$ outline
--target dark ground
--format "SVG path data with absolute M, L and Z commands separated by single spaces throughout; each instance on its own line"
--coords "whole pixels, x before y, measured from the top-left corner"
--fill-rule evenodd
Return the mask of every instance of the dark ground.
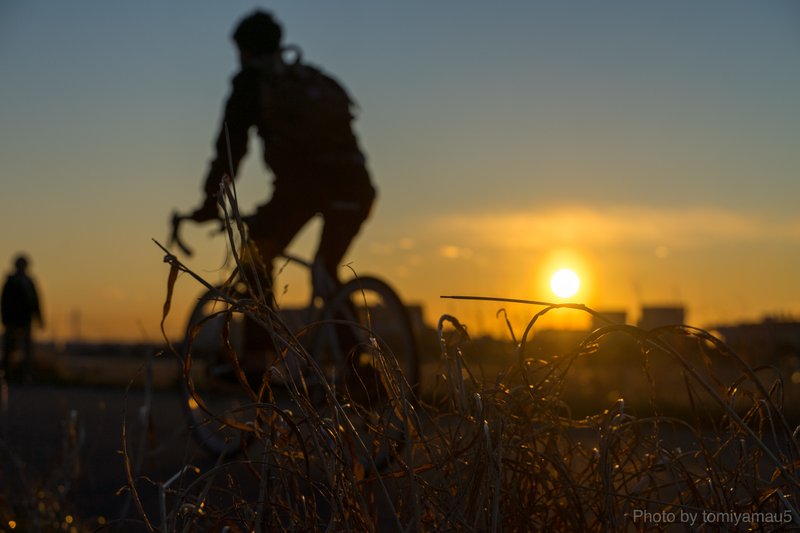
M 13 383 L 9 385 L 7 402 L 0 406 L 0 532 L 13 519 L 22 524 L 31 524 L 31 514 L 42 523 L 57 527 L 68 516 L 86 532 L 106 523 L 106 531 L 146 531 L 142 519 L 127 489 L 123 444 L 123 427 L 127 429 L 129 458 L 145 512 L 156 527 L 161 523 L 157 483 L 169 480 L 187 465 L 195 465 L 206 471 L 213 463 L 212 458 L 197 448 L 188 431 L 180 406 L 178 387 L 167 388 L 176 378 L 174 361 L 155 359 L 153 372 L 157 386 L 149 400 L 140 382 L 128 391 L 126 385 L 131 376 L 142 376 L 142 360 L 105 359 L 92 357 L 61 359 L 60 379 L 46 379 L 32 385 Z M 627 385 L 647 383 L 642 379 L 641 366 L 622 359 L 614 365 L 609 357 L 586 359 L 587 368 L 576 367 L 569 382 L 590 409 L 614 404 L 607 391 L 615 388 L 626 397 L 635 397 L 638 391 L 622 389 Z M 667 397 L 684 396 L 685 392 L 667 379 L 667 372 L 656 371 Z M 479 361 L 474 368 L 485 367 L 486 375 L 491 376 L 510 362 L 506 356 L 500 361 Z M 686 448 L 691 446 L 687 435 L 681 434 L 672 438 Z M 435 375 L 436 363 L 429 362 L 422 373 L 429 377 Z M 31 529 L 22 527 L 16 530 L 51 530 L 46 528 Z M 481 346 L 478 352 L 492 352 Z M 149 417 L 144 408 L 150 405 Z
M 13 484 L 13 493 L 5 497 L 17 500 L 17 518 L 20 513 L 19 506 L 37 509 L 42 514 L 42 500 L 46 507 L 58 506 L 61 514 L 74 513 L 76 521 L 91 526 L 124 518 L 140 519 L 127 490 L 120 490 L 127 486 L 122 443 L 123 426 L 127 428 L 129 456 L 135 475 L 142 474 L 156 481 L 168 480 L 186 464 L 208 462 L 208 457 L 194 447 L 181 412 L 177 391 L 153 391 L 150 418 L 144 414 L 145 394 L 142 389 L 127 391 L 121 387 L 10 384 L 8 388 L 8 403 L 0 419 L 0 465 L 7 491 Z M 157 490 L 152 483 L 139 479 L 142 500 L 149 515 L 157 512 Z M 128 531 L 134 526 L 129 523 L 123 530 Z M 6 523 L 14 517 L 2 517 Z

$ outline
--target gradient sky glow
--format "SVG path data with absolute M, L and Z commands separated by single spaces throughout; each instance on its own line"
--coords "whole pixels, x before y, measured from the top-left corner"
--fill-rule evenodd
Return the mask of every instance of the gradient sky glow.
M 324 66 L 347 86 L 361 105 L 356 126 L 381 195 L 375 213 L 349 255 L 357 272 L 376 272 L 391 280 L 407 300 L 426 303 L 430 321 L 443 311 L 454 312 L 474 327 L 494 328 L 497 305 L 441 302 L 440 294 L 472 294 L 552 300 L 548 276 L 559 268 L 573 268 L 582 276 L 582 289 L 575 299 L 601 309 L 623 308 L 635 319 L 639 304 L 685 303 L 690 323 L 700 325 L 758 318 L 767 313 L 800 313 L 800 287 L 796 273 L 800 252 L 800 105 L 800 4 L 792 0 L 536 1 L 342 2 L 284 0 L 265 4 L 284 25 L 287 42 L 300 44 L 308 61 Z M 82 336 L 93 339 L 156 339 L 168 268 L 150 238 L 166 240 L 169 212 L 195 208 L 236 57 L 229 36 L 236 23 L 256 2 L 138 2 L 7 0 L 0 4 L 0 265 L 5 269 L 19 249 L 28 252 L 43 295 L 49 336 L 62 339 L 70 335 L 69 315 L 79 309 Z M 201 252 L 187 263 L 213 281 L 224 259 L 224 243 L 197 227 L 186 234 Z M 266 200 L 271 188 L 255 149 L 245 162 L 238 186 L 246 208 Z M 169 331 L 177 332 L 198 285 L 182 278 Z M 297 242 L 300 250 L 314 248 L 313 226 Z

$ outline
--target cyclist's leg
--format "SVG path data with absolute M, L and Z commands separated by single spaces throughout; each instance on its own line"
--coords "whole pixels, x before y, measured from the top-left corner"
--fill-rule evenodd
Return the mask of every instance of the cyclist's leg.
M 322 263 L 332 280 L 338 281 L 338 267 L 351 243 L 368 217 L 375 197 L 375 192 L 372 188 L 349 197 L 333 198 L 328 202 L 322 212 L 324 223 L 319 245 L 316 256 L 316 260 Z
M 284 247 L 278 241 L 266 238 L 251 241 L 249 253 L 255 256 L 249 259 L 258 276 L 258 281 L 263 293 L 264 299 L 261 303 L 273 309 L 272 274 L 272 262 Z M 243 327 L 243 350 L 247 355 L 265 351 L 272 346 L 271 334 L 268 330 L 249 317 L 245 317 Z
M 332 280 L 338 284 L 338 267 L 351 243 L 359 231 L 364 221 L 368 218 L 375 195 L 371 188 L 365 193 L 355 195 L 351 198 L 333 199 L 323 211 L 324 224 L 316 259 L 321 262 Z M 351 357 L 348 364 L 353 371 L 348 373 L 346 381 L 351 395 L 357 400 L 363 399 L 364 395 L 375 397 L 375 391 L 381 390 L 380 378 L 374 368 L 359 363 L 362 346 L 353 328 L 345 326 L 336 327 L 339 345 L 342 352 Z M 354 309 L 348 314 L 352 317 L 357 315 Z M 347 316 L 333 318 L 348 320 Z
M 274 260 L 289 244 L 294 237 L 317 212 L 316 205 L 294 187 L 276 186 L 271 200 L 266 204 L 258 208 L 249 225 L 251 245 L 251 251 L 257 255 L 259 278 L 266 300 L 264 304 L 271 308 L 275 304 L 272 289 L 272 270 Z M 246 354 L 261 352 L 271 349 L 274 345 L 271 332 L 254 321 L 246 319 L 244 325 L 244 350 Z

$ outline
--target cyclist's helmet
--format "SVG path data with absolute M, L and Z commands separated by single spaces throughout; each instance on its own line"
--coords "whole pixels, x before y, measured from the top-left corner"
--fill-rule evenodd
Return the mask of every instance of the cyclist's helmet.
M 246 50 L 258 56 L 272 53 L 279 50 L 282 37 L 282 28 L 273 18 L 270 14 L 259 10 L 257 10 L 240 21 L 234 32 L 232 37 L 240 49 Z

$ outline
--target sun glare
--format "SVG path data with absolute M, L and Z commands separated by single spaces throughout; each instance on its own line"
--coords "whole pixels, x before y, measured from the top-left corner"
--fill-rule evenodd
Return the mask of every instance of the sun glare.
M 578 291 L 580 287 L 580 280 L 578 276 L 573 270 L 567 269 L 560 269 L 553 274 L 550 281 L 550 285 L 552 290 L 555 295 L 561 298 L 568 298 L 574 296 Z

